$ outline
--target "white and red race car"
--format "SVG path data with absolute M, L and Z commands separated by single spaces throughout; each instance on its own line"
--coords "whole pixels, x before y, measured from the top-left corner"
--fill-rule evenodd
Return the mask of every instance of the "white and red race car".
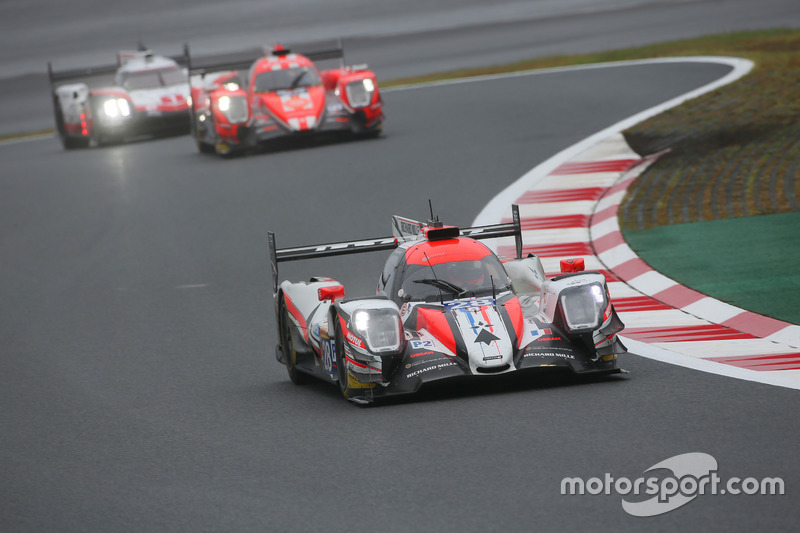
M 585 270 L 582 257 L 561 260 L 561 275 L 547 279 L 540 259 L 532 253 L 522 258 L 522 232 L 518 206 L 512 205 L 512 222 L 464 229 L 442 224 L 433 214 L 428 223 L 392 216 L 392 237 L 277 249 L 274 232 L 268 234 L 278 338 L 275 357 L 286 366 L 290 380 L 299 385 L 314 377 L 337 385 L 345 398 L 361 405 L 396 395 L 412 394 L 434 382 L 479 379 L 521 373 L 566 371 L 584 376 L 624 373 L 617 365 L 617 356 L 627 351 L 616 335 L 625 328 L 612 305 L 604 274 Z M 278 264 L 284 262 L 391 250 L 378 279 L 376 295 L 345 299 L 345 289 L 337 280 L 316 276 L 307 281 L 279 281 Z M 479 240 L 515 237 L 516 258 L 501 258 Z
M 69 149 L 110 144 L 145 135 L 169 135 L 189 133 L 191 104 L 187 70 L 181 65 L 186 63 L 186 54 L 174 58 L 156 55 L 151 50 L 119 51 L 115 65 L 56 72 L 48 62 L 48 69 L 57 129 L 64 147 Z M 113 73 L 113 80 L 108 79 Z
M 377 136 L 382 131 L 383 105 L 375 73 L 363 66 L 344 66 L 342 46 L 300 54 L 277 45 L 270 51 L 259 50 L 257 54 L 237 61 L 224 61 L 196 66 L 190 56 L 190 71 L 193 81 L 193 110 L 194 134 L 200 152 L 228 155 L 256 147 L 275 138 L 299 138 L 326 132 L 337 132 L 364 137 Z M 342 63 L 336 68 L 320 70 L 313 61 L 340 59 Z M 212 82 L 196 84 L 193 80 L 217 75 Z M 220 82 L 220 72 L 224 72 L 225 83 Z

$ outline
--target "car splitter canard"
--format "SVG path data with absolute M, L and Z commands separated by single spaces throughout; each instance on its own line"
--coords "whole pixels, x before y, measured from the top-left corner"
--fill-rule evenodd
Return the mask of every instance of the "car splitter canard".
M 378 398 L 415 392 L 428 382 L 508 374 L 531 369 L 565 368 L 577 374 L 618 374 L 617 356 L 626 350 L 616 335 L 624 328 L 610 301 L 605 277 L 597 272 L 584 272 L 582 258 L 562 260 L 562 274 L 547 280 L 540 259 L 533 253 L 522 259 L 522 238 L 518 207 L 513 205 L 511 223 L 461 229 L 432 220 L 424 223 L 396 216 L 392 218 L 393 237 L 277 249 L 274 233 L 268 234 L 278 335 L 277 359 L 285 365 L 293 383 L 303 383 L 310 375 L 338 385 L 344 397 L 358 403 L 370 403 Z M 345 299 L 345 288 L 335 280 L 318 276 L 303 282 L 278 281 L 278 264 L 282 262 L 379 251 L 391 251 L 379 276 L 375 296 Z M 517 258 L 501 260 L 480 240 L 515 237 Z

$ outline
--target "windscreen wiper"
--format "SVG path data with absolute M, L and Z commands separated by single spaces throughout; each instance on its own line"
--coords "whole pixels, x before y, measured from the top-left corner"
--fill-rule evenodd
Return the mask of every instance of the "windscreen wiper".
M 431 285 L 435 287 L 449 291 L 453 293 L 458 297 L 464 296 L 467 292 L 467 290 L 453 283 L 444 280 L 429 278 L 424 278 L 426 279 L 413 280 L 414 283 L 427 284 Z
M 297 88 L 301 80 L 305 77 L 308 72 L 307 70 L 303 70 L 302 72 L 298 74 L 294 80 L 292 82 L 290 86 L 291 89 Z

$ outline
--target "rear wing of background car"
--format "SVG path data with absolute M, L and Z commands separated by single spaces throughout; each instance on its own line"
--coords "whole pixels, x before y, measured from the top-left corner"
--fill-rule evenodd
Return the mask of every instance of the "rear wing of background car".
M 117 54 L 117 63 L 98 66 L 71 69 L 56 71 L 53 69 L 52 62 L 48 62 L 48 77 L 52 89 L 54 84 L 65 81 L 84 78 L 89 78 L 102 75 L 114 74 L 129 57 L 130 54 L 143 53 L 143 51 L 135 52 L 121 52 Z M 184 45 L 184 49 L 182 54 L 174 56 L 165 56 L 182 66 L 187 67 L 189 62 L 188 49 L 188 45 Z
M 226 71 L 248 71 L 254 62 L 258 59 L 269 55 L 272 51 L 272 47 L 256 47 L 236 52 L 211 56 L 197 57 L 192 58 L 187 44 L 185 50 L 189 75 L 204 75 L 208 73 Z M 286 53 L 298 53 L 313 61 L 319 61 L 333 59 L 339 59 L 344 60 L 343 41 L 339 40 L 334 44 L 327 46 L 305 47 L 301 45 L 295 48 L 282 50 Z
M 273 293 L 278 294 L 278 263 L 283 262 L 302 260 L 360 253 L 390 250 L 397 248 L 400 243 L 397 236 L 363 240 L 320 244 L 300 247 L 278 249 L 274 232 L 268 232 L 268 242 L 273 281 Z M 522 233 L 518 205 L 512 205 L 512 222 L 458 229 L 452 226 L 444 226 L 439 223 L 419 223 L 421 227 L 428 229 L 428 238 L 432 240 L 437 237 L 435 232 L 441 232 L 442 238 L 450 238 L 456 235 L 466 236 L 477 240 L 506 237 L 514 237 L 516 246 L 516 256 L 519 260 L 522 255 Z M 409 222 L 416 222 L 409 219 L 402 219 Z

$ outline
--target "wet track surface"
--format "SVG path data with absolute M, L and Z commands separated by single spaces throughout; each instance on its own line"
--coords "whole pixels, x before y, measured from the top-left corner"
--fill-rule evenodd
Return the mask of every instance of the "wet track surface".
M 594 529 L 790 530 L 799 518 L 794 493 L 800 474 L 795 458 L 797 392 L 705 374 L 627 355 L 620 362 L 630 376 L 585 383 L 570 379 L 486 380 L 473 387 L 454 385 L 424 393 L 420 398 L 364 409 L 341 400 L 335 387 L 317 384 L 296 388 L 274 358 L 275 333 L 265 232 L 276 230 L 279 246 L 388 235 L 390 213 L 425 219 L 429 197 L 443 221 L 467 225 L 488 199 L 543 159 L 613 122 L 723 75 L 724 67 L 683 64 L 579 71 L 386 93 L 387 135 L 377 140 L 316 145 L 225 160 L 199 155 L 188 137 L 65 153 L 54 139 L 0 146 L 4 167 L 0 200 L 0 330 L 3 347 L 0 370 L 1 531 L 243 531 L 334 530 L 374 527 L 392 531 L 427 530 L 452 531 Z M 722 478 L 779 476 L 786 480 L 787 496 L 703 496 L 679 510 L 654 518 L 634 518 L 621 510 L 619 495 L 561 496 L 560 483 L 565 476 L 639 478 L 647 468 L 668 457 L 696 450 L 716 457 Z M 370 294 L 385 255 L 379 254 L 282 266 L 282 278 L 302 279 L 317 274 L 338 277 L 353 296 Z

